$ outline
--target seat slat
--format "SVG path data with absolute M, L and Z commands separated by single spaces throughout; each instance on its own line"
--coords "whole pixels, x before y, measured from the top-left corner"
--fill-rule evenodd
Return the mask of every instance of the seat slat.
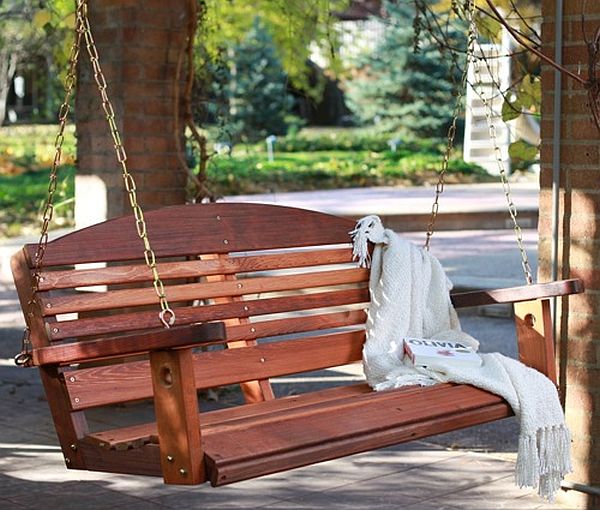
M 330 286 L 363 282 L 368 279 L 368 270 L 355 268 L 329 271 L 323 271 L 291 275 L 281 276 L 250 278 L 239 281 L 228 281 L 209 283 L 196 283 L 180 285 L 166 286 L 165 291 L 170 303 L 241 295 Z M 44 316 L 76 312 L 86 312 L 111 309 L 115 308 L 151 305 L 157 302 L 156 294 L 153 288 L 148 288 L 109 291 L 100 293 L 86 293 L 70 296 L 54 296 L 43 295 L 39 298 Z
M 500 397 L 470 386 L 443 384 L 425 388 L 413 387 L 375 393 L 365 384 L 360 384 L 210 412 L 201 414 L 203 447 L 212 485 L 221 485 L 385 446 L 503 418 L 513 415 L 510 407 Z M 157 474 L 157 437 L 154 423 L 87 435 L 80 443 L 86 452 L 86 464 L 89 469 L 107 470 L 113 462 L 126 463 L 144 457 L 148 460 L 143 472 L 137 464 L 126 472 Z
M 254 419 L 269 416 L 291 410 L 297 410 L 318 403 L 325 403 L 367 393 L 372 393 L 372 389 L 365 383 L 360 383 L 346 386 L 325 389 L 299 395 L 292 395 L 250 405 L 242 405 L 229 408 L 201 413 L 201 425 L 204 430 L 208 428 L 225 424 L 245 424 Z M 155 422 L 147 423 L 92 433 L 86 436 L 86 441 L 101 448 L 121 450 L 149 443 L 158 443 L 158 436 Z
M 177 308 L 177 324 L 181 325 L 210 320 L 224 320 L 228 318 L 244 318 L 261 315 L 339 306 L 357 303 L 368 303 L 369 295 L 367 288 L 357 288 L 345 290 L 302 294 L 292 296 L 247 300 L 233 303 Z M 56 341 L 74 337 L 82 338 L 86 336 L 125 332 L 151 328 L 156 325 L 157 313 L 153 311 L 120 314 L 117 320 L 112 316 L 76 319 L 54 323 L 49 332 L 52 341 Z
M 300 372 L 304 372 L 348 364 L 362 359 L 362 347 L 365 335 L 363 330 L 322 335 L 283 342 L 261 344 L 240 349 L 213 351 L 202 353 L 195 356 L 195 384 L 199 390 L 253 380 L 265 379 Z M 77 410 L 117 403 L 148 398 L 152 396 L 149 364 L 145 361 L 134 362 L 82 369 L 69 372 L 65 382 L 72 409 Z
M 207 428 L 203 434 L 204 448 L 212 485 L 221 485 L 360 452 L 488 421 L 513 415 L 511 409 L 501 397 L 467 385 L 438 385 L 419 389 L 417 393 L 396 390 L 367 394 L 323 405 L 308 406 L 297 413 L 284 414 L 273 420 L 259 419 L 238 428 L 226 425 Z
M 158 263 L 157 267 L 162 279 L 195 278 L 203 276 L 252 272 L 259 271 L 306 267 L 329 264 L 348 263 L 352 261 L 352 251 L 348 247 L 339 249 L 324 249 L 312 251 L 290 252 L 275 254 L 231 257 L 208 260 L 196 260 Z M 98 268 L 59 270 L 52 271 L 48 270 L 42 272 L 39 287 L 40 291 L 99 285 L 123 284 L 153 281 L 153 276 L 146 265 L 139 264 L 135 265 L 113 266 Z

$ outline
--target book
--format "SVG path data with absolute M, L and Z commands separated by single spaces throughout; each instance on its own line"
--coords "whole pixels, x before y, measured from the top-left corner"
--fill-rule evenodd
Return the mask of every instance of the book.
M 462 367 L 476 367 L 481 366 L 482 360 L 478 353 L 469 347 L 457 342 L 442 340 L 407 337 L 404 340 L 404 358 L 406 362 L 416 366 L 426 367 L 436 362 L 442 361 L 445 363 L 455 364 Z

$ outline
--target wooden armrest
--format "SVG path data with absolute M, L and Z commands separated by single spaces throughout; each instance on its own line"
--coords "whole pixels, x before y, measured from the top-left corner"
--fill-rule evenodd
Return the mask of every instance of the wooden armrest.
M 34 365 L 46 365 L 67 364 L 94 360 L 95 359 L 146 353 L 151 351 L 185 347 L 217 341 L 224 341 L 226 337 L 225 325 L 221 322 L 196 324 L 116 337 L 111 337 L 70 344 L 42 347 L 33 351 L 33 359 Z
M 476 291 L 452 294 L 451 298 L 453 303 L 456 308 L 505 303 L 513 303 L 517 302 L 576 294 L 584 292 L 584 287 L 583 282 L 579 279 L 569 279 L 554 282 L 535 284 L 509 288 L 493 290 Z

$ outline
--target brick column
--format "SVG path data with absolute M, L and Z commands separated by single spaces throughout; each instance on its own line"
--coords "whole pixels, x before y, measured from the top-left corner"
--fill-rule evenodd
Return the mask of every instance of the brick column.
M 560 375 L 567 419 L 572 435 L 574 471 L 567 480 L 600 488 L 600 198 L 600 134 L 591 120 L 586 93 L 582 86 L 570 78 L 563 77 L 561 128 L 561 178 L 559 250 L 559 277 L 581 277 L 586 285 L 586 294 L 569 298 L 562 303 L 558 348 L 560 359 Z M 551 273 L 551 204 L 553 137 L 554 70 L 544 65 L 542 76 L 543 92 L 542 117 L 542 161 L 539 234 L 540 238 L 540 281 L 548 281 Z M 581 20 L 583 0 L 569 0 L 564 2 L 563 44 L 562 51 L 564 65 L 574 72 L 587 73 L 587 52 L 583 39 Z M 555 19 L 555 0 L 543 0 L 544 23 L 542 29 L 545 54 L 554 55 Z M 600 1 L 588 2 L 585 27 L 590 40 L 600 24 Z M 570 491 L 565 496 L 571 504 L 584 508 L 600 508 L 600 498 Z
M 179 114 L 179 133 L 175 134 L 175 96 L 178 86 L 180 95 L 184 84 L 175 82 L 176 63 L 185 50 L 188 27 L 189 0 L 175 0 L 168 2 L 160 0 L 96 0 L 90 3 L 90 22 L 113 105 L 128 158 L 128 166 L 136 181 L 139 201 L 145 211 L 168 204 L 182 204 L 185 199 L 186 176 L 178 165 L 175 136 L 182 136 L 182 122 Z M 113 146 L 85 49 L 80 54 L 79 83 L 76 107 L 79 167 L 76 182 L 76 220 L 79 227 L 130 212 Z

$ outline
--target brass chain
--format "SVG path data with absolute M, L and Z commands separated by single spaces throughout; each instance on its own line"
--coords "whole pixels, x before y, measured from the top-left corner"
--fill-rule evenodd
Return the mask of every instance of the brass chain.
M 159 300 L 161 309 L 159 317 L 164 326 L 168 328 L 175 323 L 175 313 L 170 307 L 157 268 L 155 254 L 151 247 L 147 234 L 147 229 L 142 210 L 137 202 L 136 185 L 133 177 L 128 171 L 126 163 L 127 158 L 116 123 L 114 110 L 107 93 L 107 84 L 100 66 L 98 54 L 89 23 L 87 0 L 77 0 L 75 36 L 70 52 L 68 69 L 64 84 L 65 95 L 58 114 L 59 130 L 55 140 L 55 153 L 49 179 L 48 193 L 42 217 L 41 233 L 34 258 L 34 267 L 31 282 L 31 297 L 27 305 L 27 315 L 30 320 L 34 315 L 44 256 L 48 241 L 48 230 L 54 214 L 54 196 L 57 186 L 57 174 L 62 161 L 62 150 L 66 125 L 71 108 L 71 101 L 76 81 L 76 73 L 82 38 L 84 39 L 102 101 L 102 107 L 105 113 L 114 144 L 117 160 L 121 164 L 123 178 L 135 219 L 137 232 L 144 245 L 144 258 L 153 275 L 153 286 Z M 32 350 L 30 327 L 26 326 L 23 335 L 20 353 L 15 356 L 14 361 L 19 366 L 27 367 L 32 366 Z
M 475 83 L 478 89 L 477 94 L 482 102 L 484 108 L 489 134 L 490 141 L 492 142 L 497 167 L 500 175 L 504 193 L 507 201 L 508 209 L 513 224 L 513 228 L 521 259 L 521 264 L 525 279 L 528 285 L 533 283 L 533 279 L 532 272 L 527 253 L 524 246 L 522 230 L 517 220 L 518 212 L 514 203 L 510 186 L 501 150 L 498 143 L 497 133 L 492 114 L 493 112 L 491 103 L 489 99 L 486 95 L 481 73 L 480 66 L 476 63 L 473 67 Z M 481 56 L 478 57 L 480 61 L 485 61 L 482 46 L 478 43 Z M 498 58 L 497 54 L 494 58 Z
M 446 146 L 444 152 L 441 167 L 435 189 L 435 196 L 427 229 L 424 249 L 429 251 L 430 247 L 431 239 L 434 233 L 436 221 L 439 209 L 439 200 L 441 195 L 444 191 L 445 183 L 445 175 L 449 166 L 449 161 L 454 145 L 457 128 L 457 120 L 462 108 L 464 93 L 466 89 L 467 83 L 468 70 L 473 57 L 473 52 L 476 34 L 475 29 L 474 15 L 475 5 L 474 0 L 468 0 L 466 9 L 467 19 L 469 25 L 468 32 L 465 64 L 458 87 L 456 87 L 456 98 L 451 123 L 448 129 L 447 134 Z
M 122 175 L 135 221 L 137 233 L 144 245 L 144 259 L 153 276 L 153 287 L 158 298 L 161 310 L 158 317 L 167 329 L 175 323 L 175 312 L 171 309 L 165 293 L 164 285 L 159 275 L 155 254 L 150 244 L 147 232 L 147 227 L 142 210 L 137 200 L 137 188 L 134 178 L 129 172 L 127 166 L 127 157 L 116 122 L 114 109 L 108 95 L 106 81 L 100 65 L 98 51 L 92 33 L 89 21 L 87 0 L 78 0 L 78 7 L 77 11 L 78 21 L 83 28 L 83 33 L 95 80 L 101 97 L 102 105 L 113 141 L 117 160 L 121 166 Z
M 31 279 L 31 296 L 27 304 L 27 309 L 26 313 L 29 320 L 34 317 L 34 310 L 37 303 L 36 297 L 39 290 L 39 285 L 41 278 L 42 264 L 48 241 L 48 229 L 54 213 L 54 196 L 57 186 L 58 170 L 61 164 L 65 130 L 67 121 L 71 108 L 70 104 L 76 81 L 76 71 L 83 31 L 81 25 L 77 19 L 74 42 L 71 47 L 67 73 L 64 84 L 65 95 L 58 114 L 59 128 L 54 144 L 55 152 L 50 173 L 47 197 L 42 217 L 41 232 L 34 257 L 34 267 Z M 22 339 L 21 352 L 14 357 L 15 363 L 19 366 L 27 367 L 32 366 L 32 347 L 30 337 L 30 328 L 26 325 Z

